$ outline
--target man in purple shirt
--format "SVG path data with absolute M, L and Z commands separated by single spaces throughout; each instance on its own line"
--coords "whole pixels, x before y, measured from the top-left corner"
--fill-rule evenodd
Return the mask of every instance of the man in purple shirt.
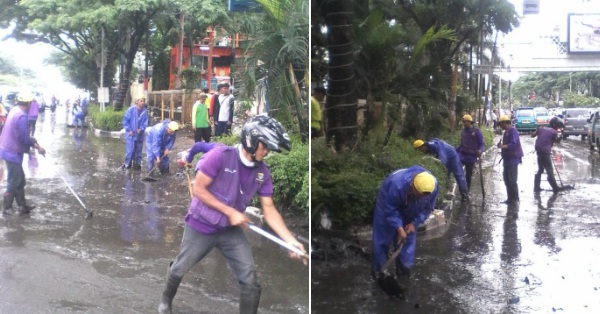
M 481 155 L 485 148 L 484 141 L 481 131 L 477 128 L 473 126 L 473 120 L 471 115 L 465 114 L 463 117 L 463 125 L 464 127 L 461 133 L 461 141 L 459 145 L 456 149 L 460 157 L 461 162 L 465 167 L 465 172 L 466 182 L 470 191 L 471 180 L 475 163 Z
M 259 197 L 265 220 L 273 231 L 284 241 L 304 251 L 303 245 L 297 241 L 288 229 L 273 202 L 273 184 L 269 170 L 263 160 L 270 151 L 291 150 L 291 144 L 288 134 L 278 121 L 266 116 L 256 116 L 244 125 L 241 135 L 241 144 L 234 147 L 219 145 L 210 149 L 196 165 L 197 174 L 194 180 L 193 198 L 185 219 L 186 223 L 180 251 L 175 260 L 170 263 L 164 292 L 158 309 L 159 313 L 171 313 L 172 302 L 182 278 L 193 266 L 199 262 L 215 247 L 219 249 L 226 259 L 240 285 L 239 313 L 257 313 L 261 291 L 250 246 L 241 227 L 246 227 L 250 220 L 244 213 L 246 206 L 255 195 Z M 290 252 L 290 258 L 302 259 L 300 255 Z M 306 265 L 308 260 L 303 260 Z
M 499 123 L 500 127 L 504 132 L 502 141 L 498 143 L 497 147 L 501 149 L 501 154 L 503 161 L 503 177 L 507 192 L 507 200 L 502 202 L 506 204 L 516 204 L 519 202 L 518 177 L 518 166 L 522 161 L 523 153 L 518 132 L 516 128 L 512 126 L 510 117 L 507 115 L 500 116 Z
M 28 121 L 28 112 L 33 96 L 23 93 L 19 93 L 16 98 L 17 106 L 9 112 L 2 134 L 0 136 L 0 158 L 6 161 L 7 175 L 7 184 L 6 191 L 3 198 L 3 215 L 13 215 L 13 201 L 16 199 L 20 214 L 27 214 L 36 206 L 26 205 L 24 188 L 26 184 L 25 175 L 22 166 L 24 153 L 28 153 L 31 147 L 36 148 L 40 154 L 45 155 L 45 150 L 37 142 L 34 138 L 30 137 Z
M 540 186 L 542 173 L 543 174 L 546 170 L 548 183 L 550 184 L 554 193 L 558 193 L 561 189 L 556 182 L 553 171 L 553 166 L 551 158 L 551 149 L 558 136 L 558 129 L 564 127 L 562 120 L 557 117 L 553 117 L 550 122 L 550 127 L 545 127 L 543 126 L 537 129 L 532 135 L 532 137 L 537 137 L 535 144 L 535 150 L 537 154 L 538 166 L 538 171 L 535 175 L 534 180 L 534 193 L 539 193 L 541 190 Z

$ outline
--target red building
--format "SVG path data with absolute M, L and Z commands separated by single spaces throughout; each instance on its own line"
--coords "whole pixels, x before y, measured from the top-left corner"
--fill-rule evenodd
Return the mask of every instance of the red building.
M 201 70 L 201 84 L 200 88 L 208 88 L 212 91 L 215 91 L 217 82 L 228 82 L 233 85 L 231 78 L 231 66 L 235 63 L 236 59 L 241 58 L 243 53 L 240 44 L 245 42 L 246 38 L 240 35 L 236 34 L 234 39 L 224 35 L 220 37 L 215 35 L 217 32 L 209 28 L 208 35 L 200 42 L 196 42 L 191 50 L 191 59 L 190 56 L 190 47 L 184 44 L 182 51 L 183 58 L 182 63 L 182 70 L 194 65 Z M 179 44 L 171 49 L 170 56 L 170 67 L 169 90 L 176 89 L 176 85 L 178 69 Z

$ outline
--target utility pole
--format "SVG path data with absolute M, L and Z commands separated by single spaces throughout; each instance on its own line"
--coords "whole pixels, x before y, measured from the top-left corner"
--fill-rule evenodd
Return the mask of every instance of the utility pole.
M 105 50 L 104 46 L 105 34 L 104 27 L 101 27 L 101 40 L 100 71 L 100 93 L 102 93 L 102 95 L 98 95 L 99 100 L 101 100 L 101 111 L 104 112 L 105 110 L 105 103 L 106 99 L 105 99 L 103 82 L 104 80 L 105 56 Z
M 150 13 L 148 7 L 146 10 L 146 34 L 145 51 L 146 49 L 145 57 L 145 61 L 144 82 L 144 96 L 148 98 L 148 93 L 149 77 L 148 73 L 149 65 L 149 57 L 148 57 L 150 52 L 149 49 L 149 38 L 150 34 L 149 23 L 149 19 Z

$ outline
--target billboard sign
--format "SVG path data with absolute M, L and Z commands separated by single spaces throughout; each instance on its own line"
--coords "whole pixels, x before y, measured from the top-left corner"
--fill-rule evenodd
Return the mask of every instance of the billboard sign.
M 255 0 L 228 0 L 228 10 L 231 12 L 260 12 L 260 4 Z
M 567 40 L 569 53 L 600 53 L 600 13 L 590 13 L 586 14 L 568 14 L 568 36 Z

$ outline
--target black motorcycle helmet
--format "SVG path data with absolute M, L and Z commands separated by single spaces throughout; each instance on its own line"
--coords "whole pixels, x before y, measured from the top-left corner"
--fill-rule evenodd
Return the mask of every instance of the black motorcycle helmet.
M 289 151 L 291 150 L 291 142 L 288 133 L 280 123 L 273 118 L 263 115 L 258 115 L 253 117 L 243 126 L 240 139 L 243 148 L 249 153 L 254 156 L 258 147 L 258 142 L 261 142 L 271 151 L 281 152 L 282 149 Z
M 549 125 L 553 128 L 561 128 L 561 129 L 565 127 L 563 121 L 563 120 L 558 117 L 554 117 L 550 120 Z

